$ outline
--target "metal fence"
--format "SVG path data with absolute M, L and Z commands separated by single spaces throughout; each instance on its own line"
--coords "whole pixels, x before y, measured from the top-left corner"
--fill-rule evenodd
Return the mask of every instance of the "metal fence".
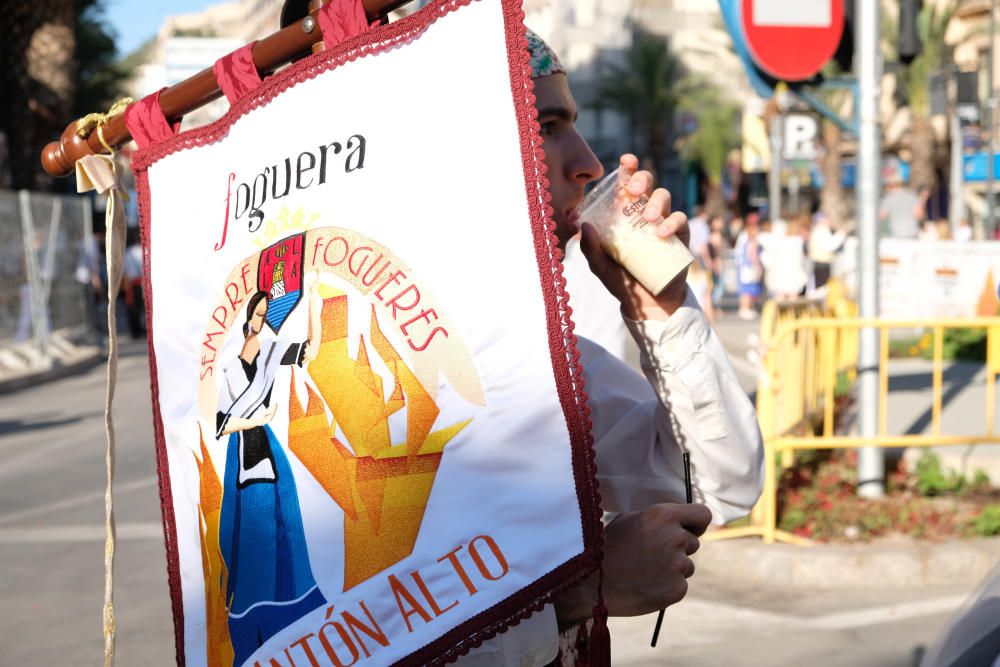
M 62 350 L 94 333 L 96 295 L 91 284 L 100 279 L 101 255 L 93 233 L 91 201 L 85 197 L 29 192 L 0 191 L 0 335 L 1 365 L 18 355 L 30 366 L 50 365 Z
M 785 303 L 767 302 L 761 317 L 761 341 L 764 347 L 763 368 L 757 389 L 757 411 L 764 443 L 765 481 L 762 495 L 754 509 L 749 525 L 724 528 L 704 536 L 707 541 L 758 535 L 767 543 L 778 541 L 795 544 L 809 544 L 808 540 L 778 529 L 778 468 L 790 466 L 796 451 L 847 449 L 866 447 L 894 448 L 1000 444 L 995 415 L 996 382 L 1000 372 L 1000 317 L 898 320 L 857 318 L 857 306 L 846 298 L 844 288 L 833 280 L 825 305 L 806 300 Z M 890 372 L 889 353 L 890 334 L 895 330 L 925 330 L 931 333 L 931 425 L 928 433 L 896 433 L 889 429 L 887 415 Z M 983 429 L 973 425 L 971 435 L 946 432 L 942 427 L 945 332 L 957 329 L 980 329 L 986 331 L 986 385 Z M 878 329 L 880 337 L 878 412 L 878 433 L 870 438 L 835 431 L 835 403 L 838 384 L 852 384 L 857 374 L 859 332 L 866 328 Z

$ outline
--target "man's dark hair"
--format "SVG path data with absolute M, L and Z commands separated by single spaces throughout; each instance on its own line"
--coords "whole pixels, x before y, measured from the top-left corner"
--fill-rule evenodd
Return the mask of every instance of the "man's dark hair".
M 246 319 L 243 326 L 243 333 L 245 338 L 249 332 L 250 323 L 257 306 L 262 300 L 269 301 L 269 297 L 267 293 L 263 291 L 258 291 L 249 298 L 246 314 Z

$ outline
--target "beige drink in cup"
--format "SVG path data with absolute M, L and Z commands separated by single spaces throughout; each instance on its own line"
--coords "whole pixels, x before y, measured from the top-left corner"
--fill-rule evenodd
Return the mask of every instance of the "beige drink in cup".
M 654 222 L 648 222 L 641 216 L 648 199 L 645 194 L 635 197 L 626 190 L 627 179 L 616 169 L 593 188 L 577 209 L 579 221 L 593 225 L 605 250 L 653 295 L 657 295 L 694 261 L 694 257 L 682 241 L 674 236 L 665 239 L 655 235 L 655 228 L 662 218 Z

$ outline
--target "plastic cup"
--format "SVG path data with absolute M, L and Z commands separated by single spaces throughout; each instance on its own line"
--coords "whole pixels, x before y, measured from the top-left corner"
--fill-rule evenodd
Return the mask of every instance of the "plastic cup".
M 635 198 L 625 189 L 627 181 L 616 168 L 591 190 L 577 209 L 579 221 L 593 225 L 605 250 L 653 295 L 659 294 L 686 268 L 693 262 L 694 257 L 681 240 L 673 236 L 664 239 L 655 235 L 655 228 L 664 218 L 649 223 L 641 215 L 649 198 L 644 194 Z

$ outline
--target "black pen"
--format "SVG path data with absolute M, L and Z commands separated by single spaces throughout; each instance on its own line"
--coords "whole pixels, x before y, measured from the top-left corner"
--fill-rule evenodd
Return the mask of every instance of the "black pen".
M 691 504 L 693 501 L 693 496 L 690 471 L 690 454 L 685 451 L 682 455 L 684 474 L 686 503 Z M 656 646 L 665 613 L 665 609 L 660 609 L 651 642 L 651 648 Z

